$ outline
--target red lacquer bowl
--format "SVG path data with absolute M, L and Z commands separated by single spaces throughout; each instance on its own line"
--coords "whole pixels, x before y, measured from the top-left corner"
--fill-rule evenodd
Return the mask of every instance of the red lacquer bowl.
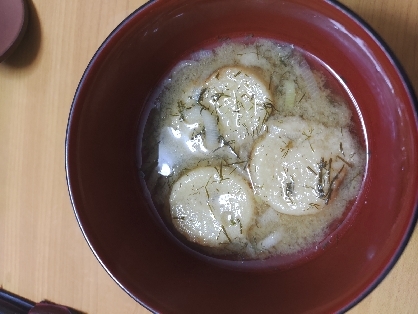
M 136 300 L 152 311 L 170 313 L 322 313 L 348 310 L 369 293 L 385 276 L 395 263 L 404 249 L 416 223 L 418 196 L 418 136 L 416 99 L 404 73 L 384 43 L 359 18 L 337 3 L 323 0 L 157 0 L 146 4 L 123 21 L 100 47 L 85 72 L 75 95 L 69 119 L 66 144 L 66 165 L 69 190 L 75 213 L 83 233 L 96 257 L 116 282 Z M 148 97 L 171 67 L 188 53 L 220 38 L 240 35 L 253 34 L 291 43 L 305 50 L 326 64 L 344 83 L 358 106 L 356 115 L 363 126 L 363 138 L 368 154 L 368 162 L 362 190 L 354 203 L 345 223 L 314 252 L 303 260 L 292 260 L 282 264 L 278 258 L 256 264 L 206 259 L 192 253 L 170 237 L 153 214 L 142 186 L 138 168 L 138 137 Z

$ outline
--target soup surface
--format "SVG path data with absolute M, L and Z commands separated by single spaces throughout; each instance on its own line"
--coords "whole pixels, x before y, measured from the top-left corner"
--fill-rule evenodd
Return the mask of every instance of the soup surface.
M 247 40 L 227 41 L 214 48 L 199 51 L 177 65 L 163 82 L 150 102 L 152 107 L 145 128 L 140 151 L 142 161 L 141 170 L 156 209 L 172 233 L 195 249 L 215 255 L 236 259 L 261 259 L 280 254 L 292 254 L 316 245 L 343 220 L 349 203 L 359 192 L 364 174 L 366 155 L 360 141 L 349 104 L 332 86 L 324 73 L 313 68 L 308 55 L 290 45 L 260 38 Z

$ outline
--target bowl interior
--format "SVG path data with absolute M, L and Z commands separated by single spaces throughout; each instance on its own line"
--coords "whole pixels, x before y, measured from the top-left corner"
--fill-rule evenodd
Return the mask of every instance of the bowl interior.
M 335 4 L 326 1 L 220 0 L 178 0 L 158 1 L 149 3 L 126 19 L 109 37 L 97 52 L 82 78 L 74 99 L 67 132 L 66 161 L 69 189 L 76 215 L 86 239 L 99 260 L 113 278 L 133 297 L 147 307 L 155 311 L 187 313 L 240 312 L 329 312 L 349 307 L 371 290 L 383 277 L 400 255 L 415 225 L 417 210 L 418 170 L 416 162 L 418 155 L 417 121 L 413 95 L 398 68 L 386 50 L 364 26 Z M 270 266 L 267 270 L 231 269 L 196 257 L 182 249 L 169 238 L 150 211 L 139 177 L 137 144 L 143 112 L 148 98 L 163 77 L 183 56 L 221 37 L 253 34 L 294 44 L 320 59 L 345 82 L 358 106 L 358 113 L 362 120 L 368 153 L 368 164 L 363 189 L 353 205 L 353 212 L 342 230 L 324 243 L 314 258 L 285 268 Z

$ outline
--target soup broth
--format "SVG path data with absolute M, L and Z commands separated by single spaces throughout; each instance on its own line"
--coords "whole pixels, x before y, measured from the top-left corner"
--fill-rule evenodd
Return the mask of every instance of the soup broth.
M 341 93 L 334 89 L 324 73 L 312 67 L 312 58 L 294 46 L 260 38 L 250 40 L 229 40 L 211 49 L 199 51 L 177 65 L 163 82 L 150 103 L 152 107 L 145 127 L 140 154 L 142 160 L 141 171 L 155 207 L 170 231 L 193 248 L 211 255 L 236 259 L 263 259 L 276 255 L 293 254 L 314 246 L 331 233 L 345 215 L 350 201 L 359 193 L 365 170 L 366 154 L 353 122 L 352 111 Z

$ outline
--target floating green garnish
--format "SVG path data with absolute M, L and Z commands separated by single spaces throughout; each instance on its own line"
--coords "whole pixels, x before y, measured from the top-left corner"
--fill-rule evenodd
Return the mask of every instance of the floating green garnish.
M 342 157 L 338 155 L 337 154 L 337 158 L 344 162 L 345 164 L 351 168 L 354 166 L 349 162 L 347 161 Z

